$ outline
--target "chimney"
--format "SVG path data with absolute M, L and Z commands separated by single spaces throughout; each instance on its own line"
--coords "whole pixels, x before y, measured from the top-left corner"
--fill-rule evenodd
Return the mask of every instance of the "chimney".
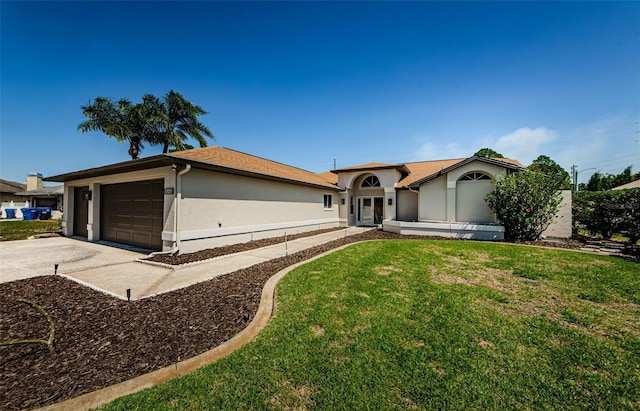
M 27 177 L 27 191 L 29 191 L 43 188 L 43 178 L 42 174 L 38 173 L 30 173 Z

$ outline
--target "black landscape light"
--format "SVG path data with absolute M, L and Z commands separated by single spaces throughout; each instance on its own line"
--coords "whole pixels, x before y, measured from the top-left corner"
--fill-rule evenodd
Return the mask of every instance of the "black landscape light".
M 243 321 L 244 323 L 245 321 L 245 323 L 249 321 L 249 317 L 250 317 L 248 313 L 244 313 L 242 317 Z
M 56 263 L 55 265 L 54 263 L 54 275 L 57 275 L 57 271 L 59 266 L 60 265 Z
M 126 289 L 127 299 L 128 302 L 130 302 L 131 293 L 131 289 Z

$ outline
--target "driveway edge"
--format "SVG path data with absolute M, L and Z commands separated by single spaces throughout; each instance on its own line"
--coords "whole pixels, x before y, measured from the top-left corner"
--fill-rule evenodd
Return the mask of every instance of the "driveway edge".
M 173 378 L 187 374 L 201 367 L 214 362 L 230 354 L 253 340 L 266 326 L 269 322 L 273 313 L 276 286 L 286 274 L 300 266 L 360 242 L 355 242 L 339 247 L 292 265 L 278 272 L 268 279 L 264 286 L 259 306 L 255 316 L 248 326 L 229 340 L 210 350 L 191 358 L 160 369 L 111 386 L 54 404 L 35 409 L 37 411 L 86 410 L 101 406 L 123 396 L 135 393 L 140 391 L 166 382 Z

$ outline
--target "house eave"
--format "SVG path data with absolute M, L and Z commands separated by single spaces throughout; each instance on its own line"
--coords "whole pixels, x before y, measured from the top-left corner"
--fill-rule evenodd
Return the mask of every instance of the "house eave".
M 494 165 L 505 168 L 511 170 L 516 171 L 522 169 L 518 165 L 510 163 L 496 159 L 486 157 L 472 156 L 448 167 L 444 168 L 439 171 L 414 182 L 407 187 L 414 189 L 425 183 L 448 173 L 453 170 L 475 161 L 478 161 Z
M 345 168 L 330 170 L 331 173 L 338 174 L 344 172 L 351 172 L 355 171 L 360 172 L 365 172 L 374 170 L 378 170 L 395 169 L 404 174 L 409 174 L 410 170 L 403 164 L 392 164 L 388 165 L 385 165 L 369 167 L 361 167 Z
M 182 165 L 191 164 L 192 167 L 199 169 L 249 177 L 312 187 L 336 191 L 343 191 L 337 186 L 296 180 L 253 172 L 217 164 L 209 163 L 171 155 L 172 154 L 163 154 L 155 156 L 118 163 L 100 167 L 47 177 L 43 181 L 64 182 L 104 176 L 127 172 L 141 171 L 147 169 L 168 166 L 172 164 Z

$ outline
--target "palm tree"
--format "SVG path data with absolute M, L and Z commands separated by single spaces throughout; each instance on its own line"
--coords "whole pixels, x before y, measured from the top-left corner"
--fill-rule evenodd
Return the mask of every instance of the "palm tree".
M 111 98 L 97 97 L 94 102 L 81 107 L 83 112 L 87 119 L 79 125 L 78 129 L 84 133 L 90 131 L 100 131 L 120 142 L 128 141 L 130 145 L 129 152 L 132 159 L 137 159 L 143 146 L 143 142 L 147 142 L 153 145 L 163 145 L 163 153 L 168 153 L 171 147 L 173 152 L 194 147 L 184 142 L 190 137 L 198 141 L 201 147 L 207 147 L 206 137 L 214 138 L 212 132 L 198 120 L 198 116 L 208 113 L 202 108 L 188 101 L 179 93 L 170 90 L 162 100 L 150 94 L 143 96 L 141 103 L 135 105 L 125 98 L 114 102 Z
M 139 105 L 133 105 L 128 99 L 121 99 L 114 103 L 112 99 L 104 97 L 97 97 L 93 102 L 81 107 L 83 113 L 88 119 L 77 126 L 79 130 L 84 133 L 91 131 L 100 131 L 108 136 L 113 137 L 119 142 L 123 142 L 128 141 L 130 144 L 129 153 L 132 159 L 137 159 L 139 155 L 140 151 L 143 147 L 142 142 L 146 137 L 142 132 L 144 129 L 143 124 L 144 122 L 139 119 L 144 118 L 145 114 Z
M 207 146 L 206 137 L 214 138 L 213 133 L 203 124 L 198 120 L 198 116 L 208 114 L 205 110 L 187 100 L 179 93 L 172 90 L 166 94 L 162 100 L 152 95 L 143 96 L 143 103 L 147 108 L 147 112 L 149 123 L 154 130 L 150 132 L 148 141 L 152 144 L 163 144 L 163 153 L 168 153 L 171 147 L 176 151 L 183 150 L 191 146 L 185 143 L 189 137 L 195 139 L 202 148 Z

